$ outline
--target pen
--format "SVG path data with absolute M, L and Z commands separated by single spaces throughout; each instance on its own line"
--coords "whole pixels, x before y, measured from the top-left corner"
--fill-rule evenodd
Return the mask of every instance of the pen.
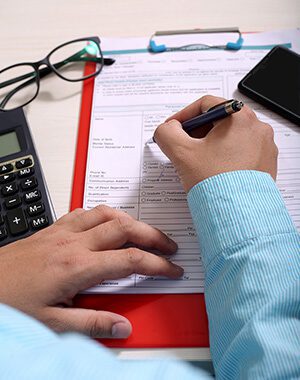
M 208 124 L 212 123 L 216 121 L 224 118 L 232 114 L 241 110 L 244 104 L 240 101 L 232 99 L 221 103 L 211 108 L 207 111 L 198 116 L 183 122 L 182 125 L 184 131 L 188 133 L 195 129 Z M 147 141 L 146 144 L 156 143 L 154 137 L 153 137 Z

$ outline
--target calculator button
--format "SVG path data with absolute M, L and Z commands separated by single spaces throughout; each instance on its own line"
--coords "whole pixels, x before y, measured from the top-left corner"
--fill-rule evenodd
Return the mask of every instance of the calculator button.
M 32 167 L 28 168 L 22 169 L 18 172 L 18 177 L 20 178 L 24 178 L 30 176 L 34 174 L 34 168 Z
M 41 199 L 41 194 L 39 190 L 33 190 L 35 191 L 28 192 L 24 194 L 24 199 L 26 203 L 31 203 L 37 201 Z
M 23 190 L 27 190 L 35 188 L 37 185 L 38 184 L 36 179 L 35 177 L 31 177 L 26 179 L 25 179 L 21 181 L 21 187 Z
M 8 227 L 12 235 L 16 235 L 21 234 L 27 231 L 28 230 L 28 226 L 26 218 L 22 208 L 18 208 L 13 210 L 8 211 L 6 217 L 7 217 L 7 221 Z
M 32 160 L 29 158 L 26 158 L 22 159 L 18 161 L 16 161 L 16 165 L 15 163 L 17 169 L 25 168 L 26 167 L 32 165 Z
M 2 240 L 6 238 L 7 236 L 7 232 L 5 227 L 0 227 L 0 240 Z
M 35 216 L 39 214 L 40 214 L 45 211 L 45 207 L 43 203 L 42 202 L 38 202 L 38 203 L 33 204 L 27 207 L 27 212 L 29 216 Z
M 11 195 L 15 194 L 18 190 L 18 185 L 16 183 L 13 183 L 5 185 L 1 188 L 2 195 L 5 196 Z
M 22 202 L 22 201 L 19 195 L 14 195 L 16 196 L 12 196 L 5 199 L 5 202 L 4 202 L 7 209 L 11 209 L 19 206 Z
M 14 180 L 15 179 L 15 175 L 12 173 L 10 174 L 8 174 L 0 176 L 0 184 L 3 184 L 8 183 Z
M 31 224 L 33 229 L 39 229 L 48 226 L 49 222 L 47 216 L 39 216 L 41 217 L 37 217 L 33 219 L 32 218 Z
M 10 164 L 5 164 L 0 166 L 0 174 L 4 174 L 9 172 L 13 170 L 13 165 L 9 163 Z

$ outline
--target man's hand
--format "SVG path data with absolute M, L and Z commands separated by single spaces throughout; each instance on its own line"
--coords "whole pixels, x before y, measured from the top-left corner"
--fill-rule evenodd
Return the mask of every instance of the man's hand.
M 204 96 L 170 118 L 156 129 L 154 137 L 156 142 L 173 163 L 180 177 L 186 192 L 199 182 L 209 177 L 225 172 L 240 170 L 255 170 L 267 172 L 276 180 L 278 151 L 273 139 L 274 134 L 271 126 L 258 120 L 253 111 L 245 105 L 241 111 L 215 123 L 207 128 L 199 128 L 197 135 L 203 138 L 193 138 L 183 131 L 181 122 L 199 115 L 215 105 L 224 101 L 226 99 L 210 96 Z
M 143 247 L 160 251 L 165 254 L 176 253 L 177 245 L 160 231 L 141 222 L 135 220 L 126 214 L 101 205 L 89 211 L 78 209 L 63 217 L 51 226 L 37 233 L 26 239 L 18 241 L 0 249 L 0 302 L 5 303 L 21 310 L 45 323 L 58 332 L 67 331 L 76 331 L 95 337 L 124 338 L 130 335 L 131 331 L 130 321 L 121 316 L 110 312 L 69 308 L 65 306 L 72 304 L 73 297 L 79 292 L 100 283 L 104 280 L 122 278 L 135 273 L 147 275 L 161 275 L 173 278 L 180 277 L 183 272 L 181 268 L 163 258 L 145 251 Z M 130 243 L 140 248 L 124 248 L 125 243 Z

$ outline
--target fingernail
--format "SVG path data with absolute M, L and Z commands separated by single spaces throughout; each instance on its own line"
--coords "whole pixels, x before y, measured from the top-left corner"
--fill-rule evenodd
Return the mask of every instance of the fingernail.
M 172 252 L 176 252 L 178 248 L 178 246 L 176 242 L 171 239 L 167 236 L 168 244 L 169 244 L 172 251 Z
M 184 269 L 181 267 L 175 264 L 172 265 L 174 265 L 177 272 L 178 272 L 178 276 L 182 276 L 184 272 Z
M 113 338 L 127 338 L 131 333 L 131 327 L 127 323 L 121 322 L 116 322 L 112 327 L 111 333 Z

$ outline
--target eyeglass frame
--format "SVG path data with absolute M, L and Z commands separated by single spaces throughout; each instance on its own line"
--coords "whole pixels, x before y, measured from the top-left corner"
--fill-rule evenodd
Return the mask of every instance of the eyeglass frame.
M 7 112 L 17 108 L 26 106 L 34 100 L 37 96 L 39 92 L 40 88 L 40 79 L 53 72 L 60 78 L 69 82 L 77 82 L 89 79 L 98 75 L 102 70 L 104 65 L 112 65 L 116 60 L 109 58 L 104 58 L 100 45 L 100 38 L 96 36 L 81 38 L 69 41 L 59 45 L 49 52 L 46 57 L 38 61 L 34 62 L 25 62 L 12 65 L 0 70 L 0 75 L 4 72 L 10 69 L 21 66 L 29 66 L 33 68 L 33 73 L 24 74 L 25 76 L 35 74 L 34 78 L 31 78 L 26 82 L 21 83 L 19 87 L 17 87 L 9 92 L 0 104 L 0 112 Z M 100 64 L 100 67 L 93 73 L 78 79 L 71 79 L 67 78 L 60 74 L 54 65 L 57 65 L 65 61 L 56 62 L 56 64 L 52 64 L 49 59 L 54 52 L 67 45 L 77 42 L 81 42 L 82 41 L 90 41 L 94 42 L 97 46 L 99 51 L 100 57 L 94 58 L 94 62 Z M 4 107 L 11 97 L 17 92 L 28 85 L 35 82 L 37 87 L 35 95 L 28 101 L 21 105 L 17 107 L 5 110 L 1 105 L 8 95 L 12 93 L 8 100 L 4 103 Z M 87 63 L 93 61 L 93 59 L 86 59 Z M 39 68 L 43 65 L 47 66 L 41 69 Z M 67 60 L 74 56 L 72 56 L 65 59 Z M 15 80 L 12 79 L 8 81 Z M 73 54 L 75 55 L 79 53 Z

